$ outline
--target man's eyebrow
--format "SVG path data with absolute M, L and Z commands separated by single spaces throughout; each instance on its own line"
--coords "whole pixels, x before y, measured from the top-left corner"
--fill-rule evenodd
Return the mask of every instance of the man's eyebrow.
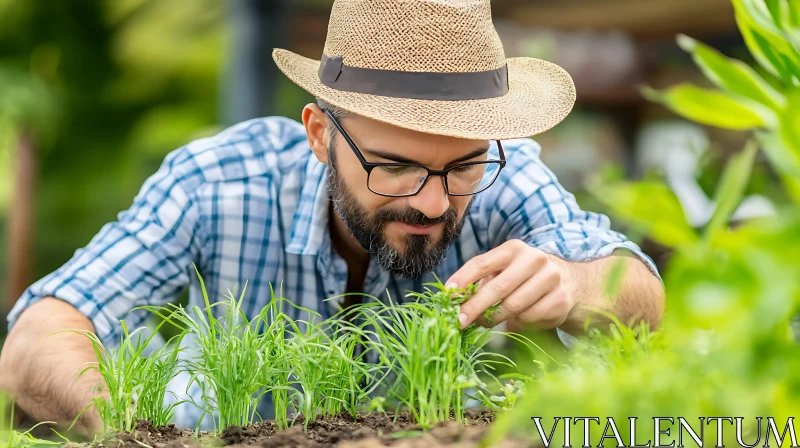
M 362 151 L 367 154 L 377 157 L 400 163 L 407 163 L 420 165 L 424 165 L 417 161 L 395 154 L 381 150 L 373 149 L 363 149 Z M 450 165 L 468 160 L 477 157 L 486 153 L 489 149 L 488 147 L 477 149 L 463 156 L 449 162 L 447 165 Z

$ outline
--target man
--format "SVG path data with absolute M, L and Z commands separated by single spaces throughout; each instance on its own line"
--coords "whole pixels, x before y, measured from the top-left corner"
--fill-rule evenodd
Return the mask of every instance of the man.
M 539 147 L 526 137 L 547 130 L 565 118 L 574 103 L 574 87 L 567 73 L 548 62 L 526 58 L 507 59 L 492 24 L 488 0 L 336 0 L 321 63 L 283 50 L 274 51 L 275 62 L 288 77 L 320 99 L 302 110 L 302 124 L 278 117 L 249 120 L 208 139 L 195 141 L 169 155 L 160 170 L 146 182 L 131 207 L 106 227 L 65 265 L 29 288 L 9 315 L 10 332 L 0 359 L 0 387 L 10 392 L 24 411 L 37 420 L 69 421 L 90 402 L 97 374 L 74 378 L 94 356 L 88 341 L 78 334 L 49 334 L 66 328 L 93 331 L 107 344 L 116 344 L 122 318 L 132 327 L 142 324 L 146 314 L 130 310 L 139 305 L 169 303 L 189 284 L 191 304 L 202 303 L 191 264 L 196 264 L 214 298 L 248 281 L 246 313 L 254 316 L 268 301 L 270 284 L 281 287 L 283 295 L 328 317 L 344 304 L 322 299 L 350 291 L 400 298 L 436 276 L 458 287 L 481 281 L 480 291 L 461 307 L 462 326 L 474 323 L 491 304 L 501 303 L 493 322 L 512 320 L 521 326 L 579 332 L 592 306 L 615 314 L 625 321 L 637 317 L 657 326 L 663 310 L 663 289 L 652 262 L 620 234 L 610 231 L 607 217 L 582 210 L 539 160 Z M 604 280 L 617 262 L 625 264 L 625 274 L 616 297 L 604 297 Z M 89 411 L 80 421 L 86 428 L 98 426 L 97 414 Z M 193 426 L 192 418 L 178 416 L 179 424 Z

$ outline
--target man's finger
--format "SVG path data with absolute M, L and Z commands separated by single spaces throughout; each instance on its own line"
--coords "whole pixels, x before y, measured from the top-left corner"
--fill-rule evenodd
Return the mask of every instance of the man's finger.
M 490 316 L 492 320 L 489 323 L 493 326 L 497 325 L 513 317 L 517 316 L 530 308 L 534 305 L 553 288 L 554 285 L 549 284 L 546 279 L 539 275 L 534 275 L 526 281 L 511 294 L 500 303 L 500 310 L 496 313 Z
M 516 252 L 513 247 L 507 243 L 504 244 L 483 254 L 473 257 L 451 276 L 445 284 L 449 287 L 465 288 L 467 286 L 480 280 L 488 275 L 501 271 L 506 268 L 516 255 Z
M 461 305 L 459 317 L 462 329 L 476 320 L 483 312 L 493 305 L 501 301 L 513 293 L 516 289 L 530 278 L 531 274 L 530 264 L 521 262 L 519 263 L 510 263 L 506 269 L 500 273 L 493 279 L 479 288 L 476 293 L 463 304 Z
M 550 292 L 543 297 L 527 309 L 514 318 L 521 325 L 527 327 L 532 327 L 541 330 L 555 328 L 563 324 L 566 319 L 569 310 L 563 307 L 567 306 L 567 302 L 563 300 L 563 297 L 559 297 L 557 292 Z

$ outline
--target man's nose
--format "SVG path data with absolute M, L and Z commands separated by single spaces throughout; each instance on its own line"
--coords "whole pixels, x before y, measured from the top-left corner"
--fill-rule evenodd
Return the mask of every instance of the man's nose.
M 444 187 L 444 179 L 438 176 L 432 176 L 426 183 L 417 195 L 409 197 L 409 205 L 413 208 L 423 213 L 429 218 L 433 219 L 441 217 L 450 207 L 449 198 Z

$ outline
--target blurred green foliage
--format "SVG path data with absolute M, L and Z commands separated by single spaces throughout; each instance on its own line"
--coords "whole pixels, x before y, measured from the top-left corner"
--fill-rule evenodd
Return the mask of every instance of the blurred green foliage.
M 31 131 L 36 138 L 39 162 L 35 216 L 35 278 L 43 276 L 61 265 L 121 210 L 127 209 L 145 178 L 155 171 L 167 153 L 195 138 L 219 131 L 217 112 L 218 86 L 227 34 L 224 18 L 224 3 L 214 0 L 177 0 L 166 2 L 151 0 L 0 0 L 0 180 L 0 223 L 7 212 L 14 132 Z M 0 255 L 4 257 L 5 236 L 0 233 Z
M 661 181 L 614 182 L 596 189 L 596 197 L 611 209 L 612 214 L 656 241 L 675 250 L 663 274 L 667 295 L 667 311 L 661 328 L 654 333 L 634 322 L 615 322 L 605 332 L 593 331 L 570 355 L 570 360 L 559 370 L 541 374 L 520 406 L 501 418 L 486 441 L 489 445 L 511 432 L 539 441 L 532 416 L 540 416 L 547 433 L 557 417 L 596 416 L 604 423 L 590 432 L 592 445 L 616 446 L 614 439 L 601 440 L 606 417 L 615 417 L 624 441 L 629 439 L 628 417 L 640 417 L 641 444 L 653 439 L 653 417 L 685 417 L 697 427 L 699 416 L 745 416 L 745 441 L 756 440 L 756 416 L 775 417 L 782 430 L 788 416 L 796 416 L 800 395 L 800 350 L 791 323 L 800 303 L 800 91 L 800 2 L 789 0 L 732 0 L 740 29 L 759 68 L 750 67 L 686 36 L 679 36 L 679 45 L 691 54 L 702 72 L 719 89 L 711 90 L 683 84 L 661 92 L 648 90 L 644 93 L 684 117 L 708 125 L 750 132 L 753 141 L 729 160 L 716 181 L 716 213 L 701 232 L 690 227 L 673 193 Z M 790 203 L 780 205 L 776 216 L 745 222 L 731 229 L 730 218 L 745 192 L 758 150 L 762 150 L 780 179 Z M 572 427 L 572 444 L 583 442 L 582 423 Z M 706 427 L 706 443 L 716 443 L 714 426 Z M 726 440 L 733 442 L 735 431 L 728 425 Z M 561 446 L 562 422 L 554 443 Z M 677 424 L 667 425 L 671 429 L 676 437 Z

